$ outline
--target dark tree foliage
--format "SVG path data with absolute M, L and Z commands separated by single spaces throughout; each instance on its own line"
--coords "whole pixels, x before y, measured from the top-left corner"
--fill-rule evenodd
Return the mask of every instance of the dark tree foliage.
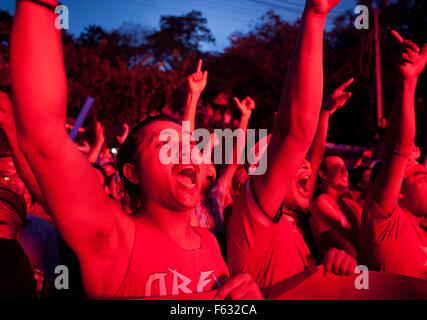
M 13 17 L 6 11 L 0 10 L 0 89 L 9 93 L 10 89 L 10 81 L 8 68 L 9 60 L 8 43 L 12 26 Z
M 243 99 L 249 94 L 258 104 L 251 119 L 251 126 L 266 128 L 271 126 L 271 119 L 278 107 L 288 64 L 297 38 L 298 30 L 298 23 L 290 24 L 284 21 L 270 10 L 260 21 L 251 32 L 244 34 L 237 33 L 230 36 L 232 45 L 222 54 L 217 56 L 209 65 L 210 75 L 209 83 L 213 85 L 207 89 L 226 92 Z M 231 108 L 238 113 L 231 100 Z
M 91 26 L 86 27 L 82 33 L 80 35 L 77 41 L 78 44 L 86 46 L 89 46 L 98 44 L 104 41 L 107 36 L 107 32 L 103 30 L 100 26 L 93 25 L 89 25 Z
M 374 20 L 372 2 L 378 3 L 379 9 L 381 56 L 384 113 L 387 118 L 393 102 L 396 85 L 396 77 L 392 63 L 392 55 L 394 51 L 394 41 L 390 35 L 390 31 L 396 29 L 405 39 L 409 39 L 420 46 L 427 42 L 425 31 L 427 27 L 427 19 L 425 15 L 427 8 L 427 1 L 408 0 L 390 1 L 382 0 L 380 1 L 359 1 L 359 3 L 367 5 L 370 9 L 370 30 L 357 30 L 353 25 L 355 14 L 351 12 L 346 13 L 335 20 L 335 28 L 328 35 L 329 44 L 326 48 L 325 61 L 326 89 L 332 89 L 351 76 L 355 77 L 356 81 L 351 87 L 353 95 L 347 106 L 335 114 L 331 122 L 328 139 L 334 142 L 359 145 L 378 146 L 381 130 L 377 129 L 376 120 L 375 50 L 374 43 Z M 427 128 L 424 124 L 427 116 L 425 89 L 426 71 L 419 78 L 416 100 L 417 120 L 417 142 L 423 149 L 427 144 Z
M 271 120 L 279 104 L 283 83 L 298 33 L 299 21 L 292 23 L 284 21 L 273 12 L 267 12 L 247 34 L 235 33 L 230 36 L 231 45 L 220 53 L 200 52 L 201 44 L 214 42 L 206 20 L 198 10 L 182 16 L 165 16 L 161 18 L 159 30 L 153 30 L 127 22 L 116 30 L 108 31 L 93 25 L 87 27 L 77 39 L 63 32 L 64 53 L 68 84 L 68 113 L 72 118 L 77 115 L 87 96 L 95 98 L 94 111 L 85 123 L 90 132 L 95 116 L 105 124 L 107 137 L 113 137 L 119 134 L 121 123 L 126 122 L 131 126 L 151 112 L 160 111 L 165 107 L 182 112 L 186 95 L 186 76 L 195 71 L 198 57 L 204 59 L 204 69 L 209 71 L 208 85 L 202 97 L 205 103 L 213 101 L 220 91 L 230 95 L 229 105 L 213 107 L 232 110 L 235 117 L 239 118 L 239 111 L 234 105 L 233 96 L 243 98 L 249 95 L 258 103 L 249 126 L 260 128 L 271 128 Z M 366 146 L 378 146 L 380 134 L 376 124 L 376 110 L 373 5 L 377 0 L 358 1 L 370 8 L 370 30 L 357 30 L 353 25 L 356 15 L 351 11 L 335 18 L 335 27 L 325 35 L 324 61 L 325 77 L 325 94 L 352 76 L 357 80 L 351 87 L 353 95 L 346 106 L 335 113 L 331 119 L 328 140 L 332 142 Z M 427 17 L 427 1 L 407 0 L 388 1 L 380 0 L 378 4 L 380 12 L 382 73 L 383 82 L 384 112 L 387 117 L 394 97 L 396 79 L 391 60 L 393 46 L 389 34 L 392 28 L 419 45 L 426 43 Z M 10 92 L 8 44 L 12 21 L 11 14 L 0 10 L 0 90 Z M 425 72 L 420 76 L 416 99 L 417 123 L 417 142 L 425 154 L 427 145 L 427 116 L 425 89 L 426 76 Z
M 195 52 L 199 52 L 201 43 L 205 42 L 210 43 L 216 42 L 207 26 L 207 19 L 202 16 L 201 12 L 197 11 L 192 11 L 184 16 L 162 16 L 160 20 L 160 30 L 153 33 L 147 36 L 147 42 L 146 47 L 153 55 L 157 61 L 166 61 L 170 63 L 175 60 L 182 61 Z

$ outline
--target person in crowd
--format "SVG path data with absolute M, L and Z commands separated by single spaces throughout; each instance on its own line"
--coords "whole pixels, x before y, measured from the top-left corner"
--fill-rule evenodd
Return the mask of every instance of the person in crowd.
M 37 291 L 39 298 L 46 285 L 48 279 L 53 284 L 55 277 L 54 270 L 60 263 L 60 259 L 58 243 L 58 235 L 56 229 L 47 221 L 31 214 L 27 212 L 25 225 L 19 233 L 17 239 L 20 243 L 28 257 L 37 280 Z M 26 160 L 18 146 L 14 121 L 11 101 L 6 93 L 0 92 L 0 128 L 5 133 L 12 155 L 5 154 L 0 157 L 0 174 L 3 184 L 12 186 L 25 200 L 27 211 L 31 210 L 34 206 L 33 198 L 26 185 L 15 167 L 15 162 L 19 163 L 24 172 L 26 172 L 27 181 L 32 185 L 32 190 L 40 201 L 44 203 L 39 187 Z
M 222 125 L 223 121 L 223 116 L 220 109 L 219 108 L 218 104 L 217 107 L 215 110 L 214 117 L 214 121 L 215 127 L 220 127 Z
M 56 229 L 47 221 L 30 214 L 27 211 L 25 219 L 25 224 L 21 225 L 21 229 L 18 229 L 16 240 L 18 240 L 29 260 L 37 283 L 37 294 L 38 298 L 50 288 L 56 277 L 54 271 L 57 266 L 60 265 L 60 260 L 58 235 Z M 25 199 L 25 205 L 27 209 L 31 206 L 32 202 L 31 196 L 16 170 L 13 160 L 11 156 L 2 156 L 0 159 L 0 183 L 4 186 L 8 186 Z
M 112 200 L 106 196 L 93 169 L 87 160 L 74 146 L 64 128 L 67 97 L 67 87 L 62 50 L 61 33 L 54 25 L 56 14 L 47 7 L 58 5 L 58 0 L 43 0 L 48 6 L 32 1 L 17 1 L 11 37 L 11 78 L 14 101 L 13 105 L 19 145 L 34 172 L 44 196 L 46 204 L 54 218 L 63 237 L 76 253 L 79 259 L 86 295 L 95 298 L 124 298 L 173 296 L 217 290 L 216 298 L 249 299 L 263 299 L 262 295 L 257 285 L 248 274 L 241 273 L 229 279 L 229 271 L 222 257 L 215 237 L 207 230 L 191 227 L 189 221 L 191 211 L 201 199 L 201 185 L 200 166 L 196 164 L 164 164 L 160 156 L 161 147 L 178 147 L 176 157 L 181 160 L 184 155 L 180 145 L 183 139 L 182 127 L 166 117 L 149 118 L 134 127 L 120 149 L 117 158 L 118 168 L 134 214 L 128 215 Z M 162 141 L 166 134 L 164 130 L 177 133 L 177 139 Z
M 25 252 L 29 260 L 37 282 L 37 292 L 39 297 L 43 299 L 56 296 L 53 290 L 53 285 L 57 276 L 55 272 L 56 267 L 61 265 L 61 260 L 58 234 L 56 228 L 50 223 L 44 219 L 35 216 L 27 212 L 27 223 L 24 228 L 22 235 L 18 240 Z
M 353 201 L 348 194 L 348 172 L 344 161 L 339 155 L 324 155 L 330 116 L 340 107 L 344 106 L 347 101 L 351 96 L 351 92 L 346 91 L 347 87 L 355 80 L 351 78 L 332 92 L 324 102 L 320 115 L 317 131 L 311 147 L 308 153 L 307 158 L 311 165 L 312 172 L 309 181 L 309 192 L 313 193 L 317 176 L 319 176 L 321 183 L 321 189 L 320 193 L 312 202 L 310 206 L 310 211 L 311 215 L 310 222 L 312 232 L 316 248 L 316 251 L 320 258 L 324 256 L 330 248 L 337 248 L 343 250 L 353 257 L 357 258 L 358 229 L 360 224 L 361 209 L 357 202 Z
M 114 162 L 105 163 L 102 167 L 104 170 L 106 174 L 105 185 L 106 193 L 111 196 L 113 191 L 114 189 L 115 191 L 115 179 L 117 171 L 116 166 Z M 118 200 L 120 199 L 117 199 L 113 198 L 113 199 Z
M 96 122 L 95 135 L 95 143 L 93 147 L 88 155 L 88 161 L 97 169 L 97 173 L 107 195 L 120 203 L 122 196 L 120 192 L 120 181 L 118 173 L 115 166 L 114 162 L 107 162 L 100 166 L 96 164 L 99 159 L 100 161 L 99 157 L 105 145 L 104 128 L 100 122 Z M 129 127 L 126 123 L 122 126 L 123 132 L 122 136 L 115 137 L 121 146 L 129 133 Z
M 26 191 L 23 194 L 28 207 L 31 202 L 31 198 L 35 199 L 39 204 L 44 205 L 44 199 L 36 178 L 34 175 L 32 170 L 20 148 L 19 149 L 17 134 L 13 112 L 12 103 L 9 97 L 6 93 L 0 91 L 0 128 L 6 136 L 7 144 L 13 158 L 13 168 L 17 167 L 15 171 L 19 172 L 19 176 L 22 180 L 21 188 Z M 11 165 L 8 166 L 10 169 Z
M 230 111 L 231 110 L 227 108 L 224 113 L 224 117 L 223 124 L 225 127 L 229 127 L 231 125 L 232 119 L 232 115 Z
M 332 247 L 338 248 L 346 252 L 355 258 L 358 258 L 358 232 L 360 224 L 362 209 L 357 202 L 352 199 L 348 193 L 348 172 L 344 160 L 340 157 L 336 155 L 326 155 L 322 165 L 319 170 L 319 174 L 322 186 L 320 195 L 313 201 L 310 207 L 310 211 L 312 215 L 311 222 L 317 248 L 320 255 L 324 254 Z
M 356 162 L 353 166 L 353 169 L 356 169 L 360 167 L 370 167 L 372 166 L 373 152 L 370 150 L 365 150 L 362 154 L 362 155 Z
M 102 166 L 103 166 L 106 164 L 114 162 L 114 156 L 111 151 L 111 148 L 104 144 L 104 145 L 101 152 L 97 162 Z
M 239 166 L 237 159 L 234 159 L 234 154 L 230 154 L 231 158 L 223 173 L 217 180 L 216 175 L 216 170 L 213 163 L 203 163 L 201 167 L 202 169 L 202 190 L 205 198 L 194 209 L 191 216 L 192 225 L 202 227 L 213 231 L 218 238 L 225 231 L 224 224 L 224 209 L 232 203 L 232 180 Z M 190 131 L 193 132 L 195 128 L 195 118 L 198 101 L 207 84 L 208 71 L 201 72 L 203 61 L 199 59 L 197 69 L 195 73 L 187 77 L 187 79 L 190 91 L 188 95 L 184 116 L 184 121 L 189 121 L 190 125 Z M 255 107 L 255 103 L 249 96 L 241 101 L 236 97 L 234 99 L 236 104 L 242 113 L 239 128 L 239 134 L 246 133 L 247 128 L 252 111 Z M 240 146 L 236 144 L 234 152 L 238 155 L 242 153 L 244 144 L 243 140 Z M 210 142 L 212 151 L 215 144 L 217 137 L 212 133 Z M 241 139 L 246 137 L 237 137 Z
M 36 282 L 29 260 L 22 247 L 17 240 L 23 229 L 26 222 L 26 204 L 24 198 L 12 188 L 8 185 L 0 184 L 0 299 L 36 299 Z
M 323 87 L 323 37 L 325 22 L 330 11 L 338 4 L 340 0 L 307 0 L 301 22 L 299 35 L 287 73 L 281 100 L 268 147 L 263 157 L 267 157 L 267 169 L 264 175 L 253 175 L 247 180 L 233 206 L 233 211 L 227 223 L 227 245 L 229 266 L 232 275 L 243 271 L 249 273 L 257 282 L 267 299 L 278 298 L 289 286 L 290 282 L 301 281 L 316 271 L 316 264 L 295 222 L 295 212 L 310 205 L 310 193 L 308 189 L 308 183 L 311 173 L 310 163 L 305 158 L 313 141 L 318 123 L 322 103 Z M 325 270 L 341 274 L 349 274 L 354 271 L 356 260 L 343 251 L 333 248 L 325 256 L 324 262 Z
M 371 186 L 370 178 L 372 170 L 371 166 L 359 166 L 359 167 L 351 169 L 349 173 L 349 178 L 350 190 L 351 198 L 358 203 L 361 208 L 365 207 L 364 206 L 364 202 L 370 190 Z
M 413 159 L 414 143 L 416 128 L 415 109 L 414 104 L 417 81 L 427 62 L 427 43 L 421 49 L 411 41 L 403 39 L 395 30 L 390 32 L 398 47 L 398 54 L 394 59 L 395 68 L 397 73 L 397 87 L 395 99 L 388 124 L 382 152 L 381 165 L 373 169 L 372 173 L 374 181 L 370 192 L 365 202 L 359 236 L 361 262 L 373 270 L 381 271 L 409 276 L 423 279 L 427 279 L 427 233 L 421 224 L 423 218 L 427 217 L 427 172 L 424 167 Z

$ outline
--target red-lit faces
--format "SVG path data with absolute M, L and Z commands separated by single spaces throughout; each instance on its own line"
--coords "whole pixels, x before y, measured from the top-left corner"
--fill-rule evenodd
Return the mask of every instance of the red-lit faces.
M 297 173 L 295 180 L 291 184 L 289 191 L 285 199 L 285 207 L 291 210 L 295 210 L 308 208 L 310 201 L 310 194 L 308 188 L 308 183 L 312 173 L 310 163 L 305 159 Z
M 372 170 L 371 169 L 367 169 L 363 171 L 362 178 L 360 182 L 360 183 L 359 187 L 363 190 L 369 189 L 371 187 L 370 176 L 372 172 Z
M 427 217 L 427 171 L 419 171 L 413 173 L 406 178 L 403 185 L 402 190 L 403 197 L 402 201 L 405 207 L 414 214 L 418 216 L 422 216 Z
M 201 179 L 200 166 L 191 162 L 188 164 L 176 164 L 172 163 L 166 164 L 160 158 L 162 148 L 167 143 L 178 145 L 176 158 L 182 159 L 183 155 L 182 148 L 182 127 L 174 122 L 166 121 L 156 121 L 146 126 L 141 133 L 145 137 L 139 149 L 139 155 L 137 167 L 139 184 L 142 196 L 147 201 L 152 201 L 170 210 L 180 211 L 193 208 L 201 201 L 201 187 L 202 183 Z M 177 141 L 161 141 L 160 135 L 168 130 L 177 133 Z M 196 146 L 191 144 L 190 151 Z
M 328 156 L 325 160 L 325 170 L 322 170 L 322 176 L 323 184 L 337 190 L 348 189 L 348 172 L 346 168 L 344 160 L 338 156 Z
M 27 208 L 30 208 L 32 201 L 31 195 L 30 194 L 24 183 L 19 175 L 16 170 L 12 157 L 2 157 L 0 160 L 0 184 L 6 185 L 10 189 L 18 194 L 24 198 L 26 202 Z

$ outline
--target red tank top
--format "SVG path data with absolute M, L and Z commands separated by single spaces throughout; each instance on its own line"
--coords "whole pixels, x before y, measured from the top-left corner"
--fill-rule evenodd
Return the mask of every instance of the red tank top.
M 134 246 L 127 272 L 115 297 L 120 298 L 141 298 L 170 296 L 205 292 L 217 289 L 223 285 L 229 278 L 229 271 L 222 257 L 218 243 L 216 239 L 211 232 L 200 228 L 194 228 L 201 238 L 201 248 L 192 250 L 186 250 L 181 248 L 165 234 L 156 228 L 148 224 L 135 221 L 135 235 Z

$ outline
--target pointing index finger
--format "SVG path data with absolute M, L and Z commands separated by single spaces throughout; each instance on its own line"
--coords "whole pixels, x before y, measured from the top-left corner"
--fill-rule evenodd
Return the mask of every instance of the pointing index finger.
M 401 45 L 404 41 L 403 37 L 397 32 L 398 31 L 393 30 L 392 29 L 391 34 Z
M 197 72 L 201 72 L 202 66 L 202 59 L 199 59 L 198 63 Z
M 343 90 L 348 87 L 348 86 L 354 82 L 354 78 L 352 77 L 340 86 L 339 89 Z

